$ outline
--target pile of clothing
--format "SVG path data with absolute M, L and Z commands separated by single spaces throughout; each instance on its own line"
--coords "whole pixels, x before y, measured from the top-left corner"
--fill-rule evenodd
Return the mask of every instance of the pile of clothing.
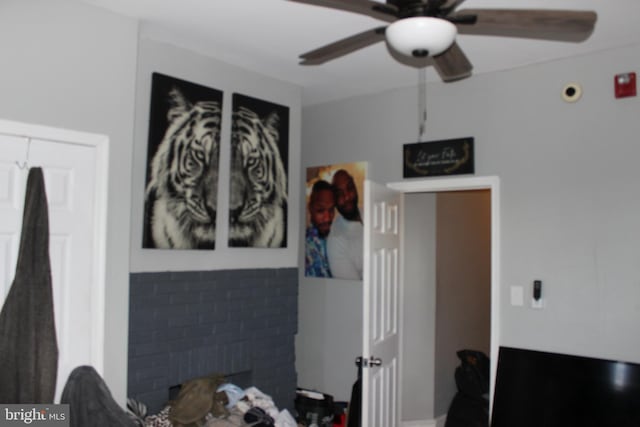
M 130 398 L 127 405 L 130 415 L 135 419 L 139 427 L 297 427 L 297 423 L 292 416 L 286 409 L 280 411 L 276 406 L 272 398 L 255 387 L 251 387 L 244 390 L 233 384 L 225 383 L 223 377 L 218 375 L 194 379 L 183 384 L 177 397 L 166 405 L 158 414 L 147 415 L 145 405 Z

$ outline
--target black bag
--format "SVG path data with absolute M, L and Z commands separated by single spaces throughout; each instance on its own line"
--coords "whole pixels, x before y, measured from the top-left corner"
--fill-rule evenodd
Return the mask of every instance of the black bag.
M 478 398 L 489 393 L 490 362 L 488 357 L 483 352 L 472 350 L 461 350 L 456 353 L 462 363 L 456 368 L 455 375 L 456 384 L 459 392 L 463 393 L 471 397 Z
M 461 362 L 455 371 L 455 377 L 458 393 L 454 396 L 448 412 L 445 427 L 487 427 L 489 420 L 489 403 L 488 396 L 490 385 L 489 381 L 490 373 L 490 360 L 483 352 L 472 350 L 461 350 L 456 353 Z
M 304 389 L 298 389 L 296 395 L 294 405 L 298 415 L 299 419 L 303 420 L 308 423 L 312 418 L 316 419 L 317 423 L 320 427 L 331 426 L 334 415 L 334 405 L 333 396 L 325 393 L 312 392 L 322 396 L 322 399 L 318 398 L 310 397 L 310 393 L 305 393 Z
M 481 399 L 475 399 L 461 393 L 457 393 L 453 399 L 448 412 L 446 420 L 445 427 L 488 427 L 489 414 L 488 413 L 488 402 Z

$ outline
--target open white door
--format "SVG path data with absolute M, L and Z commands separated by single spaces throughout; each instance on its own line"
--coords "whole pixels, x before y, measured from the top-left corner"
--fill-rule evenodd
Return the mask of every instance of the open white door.
M 401 233 L 400 226 L 402 193 L 366 180 L 364 188 L 364 224 L 363 331 L 363 357 L 366 361 L 362 370 L 362 426 L 371 427 L 399 427 L 400 410 L 399 381 L 399 323 L 400 285 Z

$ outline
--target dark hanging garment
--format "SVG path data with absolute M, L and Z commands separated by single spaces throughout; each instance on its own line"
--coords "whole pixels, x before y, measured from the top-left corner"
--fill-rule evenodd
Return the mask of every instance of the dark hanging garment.
M 31 168 L 28 175 L 20 245 L 15 277 L 0 314 L 0 404 L 42 404 L 53 403 L 55 392 L 57 374 L 58 352 L 54 319 L 53 297 L 49 253 L 49 233 L 48 210 L 42 168 Z
M 356 365 L 358 369 L 357 378 L 352 387 L 352 391 L 351 398 L 349 403 L 347 419 L 347 427 L 362 427 L 362 386 L 363 364 L 364 362 L 362 357 L 358 357 L 356 360 Z

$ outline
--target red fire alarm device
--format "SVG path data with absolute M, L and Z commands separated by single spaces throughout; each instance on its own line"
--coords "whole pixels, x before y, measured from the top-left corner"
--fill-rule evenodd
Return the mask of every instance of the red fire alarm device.
M 617 74 L 614 79 L 615 85 L 615 97 L 618 98 L 636 96 L 636 73 L 634 72 L 627 73 Z

